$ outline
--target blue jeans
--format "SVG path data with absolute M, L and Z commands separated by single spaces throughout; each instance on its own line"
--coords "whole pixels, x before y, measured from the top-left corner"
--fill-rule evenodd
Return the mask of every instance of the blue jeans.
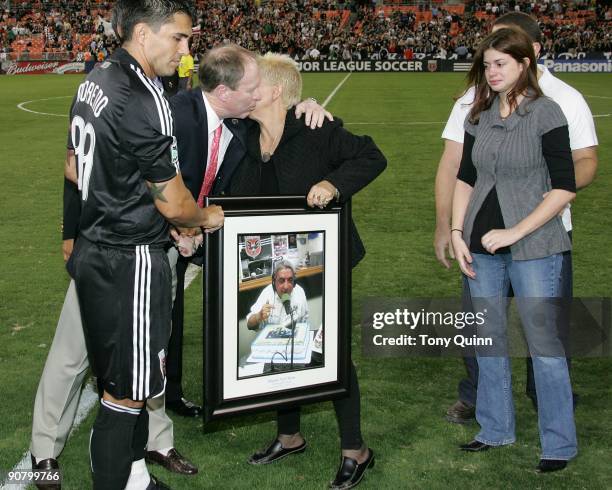
M 474 406 L 476 405 L 476 399 L 478 376 L 478 364 L 475 356 L 468 356 L 463 358 L 467 376 L 461 379 L 458 385 L 458 398 L 462 401 Z M 566 298 L 573 298 L 573 282 L 572 251 L 563 252 L 563 261 L 561 277 L 562 283 L 562 296 Z M 526 360 L 527 367 L 526 386 L 526 393 L 532 400 L 536 401 L 536 393 L 535 382 L 533 372 L 532 360 L 528 357 Z M 469 312 L 473 311 L 467 276 L 462 276 L 462 311 Z M 571 361 L 568 356 L 567 361 L 571 379 Z M 574 408 L 578 399 L 578 395 L 574 393 Z M 567 232 L 572 239 L 571 232 Z M 511 290 L 510 296 L 514 296 Z M 465 334 L 469 331 L 464 330 Z
M 477 347 L 479 373 L 476 406 L 476 419 L 482 427 L 475 440 L 494 446 L 515 443 L 515 420 L 511 379 L 510 360 L 507 354 L 506 317 L 509 289 L 512 284 L 520 317 L 532 357 L 537 395 L 540 438 L 543 459 L 569 460 L 577 454 L 576 434 L 573 413 L 572 393 L 567 364 L 560 341 L 554 337 L 554 329 L 559 311 L 547 298 L 557 298 L 562 296 L 561 274 L 563 255 L 558 254 L 540 259 L 517 261 L 512 260 L 511 254 L 490 255 L 472 254 L 476 279 L 469 279 L 469 287 L 475 312 L 486 311 L 486 323 L 479 328 L 480 337 L 493 339 L 494 347 Z M 559 355 L 550 355 L 550 346 L 558 344 Z

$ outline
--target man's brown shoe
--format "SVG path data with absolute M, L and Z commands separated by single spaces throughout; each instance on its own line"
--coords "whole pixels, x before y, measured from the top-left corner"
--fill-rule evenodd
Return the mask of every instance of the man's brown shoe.
M 46 459 L 41 461 L 37 465 L 35 457 L 31 454 L 32 470 L 35 471 L 59 471 L 59 466 L 57 460 L 52 458 Z M 35 486 L 40 490 L 61 490 L 61 484 L 53 481 L 49 481 L 49 483 L 36 483 Z
M 457 400 L 447 411 L 446 414 L 446 419 L 450 422 L 460 424 L 465 424 L 470 422 L 475 419 L 475 407 L 472 405 L 461 400 Z
M 149 463 L 153 463 L 158 464 L 167 469 L 168 471 L 180 474 L 189 475 L 193 475 L 198 472 L 198 468 L 192 463 L 184 457 L 173 447 L 166 456 L 156 451 L 147 451 L 145 455 L 145 460 Z

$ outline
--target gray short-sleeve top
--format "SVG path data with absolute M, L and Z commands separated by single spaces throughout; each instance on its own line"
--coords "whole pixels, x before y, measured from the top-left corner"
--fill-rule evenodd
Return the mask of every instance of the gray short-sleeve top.
M 464 129 L 475 138 L 472 154 L 472 159 L 477 172 L 477 178 L 465 216 L 463 237 L 468 246 L 475 218 L 489 192 L 495 185 L 504 223 L 507 228 L 514 226 L 530 214 L 543 200 L 543 194 L 551 190 L 550 177 L 542 149 L 542 135 L 554 129 L 568 124 L 558 104 L 544 96 L 534 100 L 526 97 L 512 114 L 506 120 L 500 117 L 498 95 L 488 110 L 481 112 L 478 124 L 473 124 L 466 118 Z M 556 216 L 545 224 L 510 247 L 513 260 L 527 260 L 545 257 L 571 249 L 571 243 L 560 218 Z

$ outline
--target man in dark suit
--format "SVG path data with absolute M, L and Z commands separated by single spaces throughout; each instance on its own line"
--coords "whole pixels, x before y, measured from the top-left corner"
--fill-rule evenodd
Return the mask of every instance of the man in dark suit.
M 181 172 L 186 186 L 201 206 L 206 195 L 222 195 L 227 192 L 232 177 L 246 153 L 246 124 L 243 120 L 254 108 L 259 98 L 259 74 L 255 54 L 236 45 L 225 45 L 211 50 L 205 54 L 200 63 L 199 72 L 200 87 L 181 92 L 170 100 L 174 116 Z M 173 328 L 168 351 L 167 366 L 166 407 L 179 415 L 194 417 L 201 415 L 201 407 L 185 399 L 182 388 L 182 350 L 184 297 L 183 293 L 185 272 L 189 262 L 202 265 L 201 254 L 191 258 L 179 257 L 176 269 L 177 282 L 176 297 L 173 309 Z M 305 113 L 306 124 L 313 128 L 321 126 L 325 117 L 332 119 L 331 114 L 325 111 L 312 98 L 297 105 L 296 118 Z M 151 454 L 151 459 L 164 464 L 158 454 Z
M 258 86 L 259 78 L 256 60 L 253 54 L 236 46 L 224 46 L 210 51 L 202 60 L 199 71 L 200 87 L 179 93 L 170 100 L 175 121 L 178 149 L 181 171 L 185 184 L 200 206 L 207 194 L 224 194 L 233 173 L 245 154 L 246 125 L 241 118 L 246 117 L 259 98 Z M 184 288 L 185 272 L 190 261 L 198 265 L 202 265 L 202 254 L 191 258 L 179 257 L 176 268 L 177 282 L 176 296 L 173 311 L 173 328 L 170 340 L 167 368 L 166 407 L 180 415 L 194 417 L 200 415 L 201 407 L 184 399 L 182 387 L 182 355 Z

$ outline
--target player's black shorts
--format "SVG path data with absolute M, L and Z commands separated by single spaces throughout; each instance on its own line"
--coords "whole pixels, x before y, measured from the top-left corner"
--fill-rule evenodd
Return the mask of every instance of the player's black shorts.
M 128 248 L 108 247 L 79 238 L 68 265 L 70 271 L 76 283 L 90 364 L 94 372 L 102 382 L 105 390 L 117 399 L 145 400 L 162 394 L 165 388 L 165 361 L 171 326 L 171 271 L 164 248 L 145 245 Z

